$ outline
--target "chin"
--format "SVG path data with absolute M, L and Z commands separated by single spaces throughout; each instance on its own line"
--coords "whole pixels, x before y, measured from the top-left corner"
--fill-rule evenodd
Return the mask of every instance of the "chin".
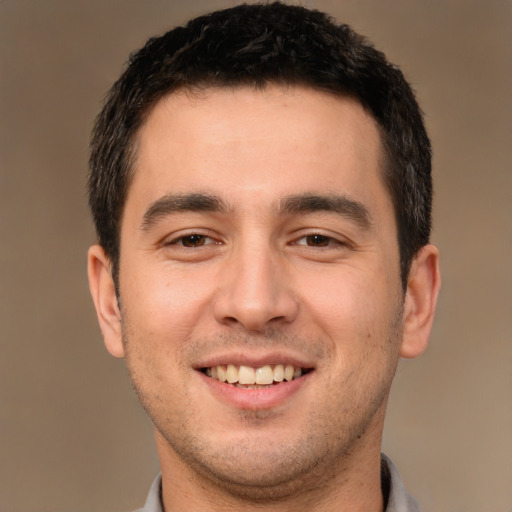
M 324 437 L 313 435 L 290 439 L 290 436 L 255 435 L 249 439 L 246 432 L 244 437 L 230 438 L 222 443 L 215 443 L 211 440 L 198 444 L 180 443 L 178 457 L 190 468 L 205 481 L 209 481 L 214 488 L 222 488 L 228 495 L 250 501 L 259 502 L 285 500 L 291 496 L 302 494 L 325 485 L 336 475 L 344 449 L 326 444 Z
M 234 460 L 220 460 L 196 461 L 196 471 L 200 472 L 217 487 L 223 488 L 228 494 L 245 500 L 259 502 L 280 500 L 304 491 L 311 476 L 311 464 L 307 464 L 280 460 L 275 461 L 275 452 L 266 456 L 260 453 L 256 456 L 249 457 L 244 463 L 238 458 Z

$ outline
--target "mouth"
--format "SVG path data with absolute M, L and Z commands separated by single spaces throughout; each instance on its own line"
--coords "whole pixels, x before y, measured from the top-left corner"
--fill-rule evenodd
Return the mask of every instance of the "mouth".
M 300 378 L 312 370 L 308 368 L 297 367 L 287 364 L 265 365 L 257 368 L 243 365 L 227 364 L 201 368 L 200 371 L 208 377 L 223 383 L 229 384 L 238 388 L 251 389 L 263 389 L 278 385 L 284 382 L 289 382 Z

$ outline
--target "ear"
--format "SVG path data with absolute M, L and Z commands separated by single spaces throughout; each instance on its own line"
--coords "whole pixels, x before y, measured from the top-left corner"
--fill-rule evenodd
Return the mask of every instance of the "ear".
M 92 245 L 88 252 L 88 273 L 89 285 L 93 300 L 96 310 L 99 323 L 107 350 L 115 357 L 124 357 L 124 349 L 122 341 L 121 318 L 121 312 L 119 307 L 114 284 L 111 273 L 111 264 L 102 247 L 98 245 Z
M 423 353 L 427 347 L 433 321 L 441 281 L 439 265 L 439 252 L 435 246 L 428 244 L 417 253 L 412 263 L 408 279 L 404 310 L 403 333 L 400 356 L 406 358 L 414 358 Z

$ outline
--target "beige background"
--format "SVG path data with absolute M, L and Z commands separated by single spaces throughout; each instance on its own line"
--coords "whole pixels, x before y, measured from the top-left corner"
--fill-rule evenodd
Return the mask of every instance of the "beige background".
M 131 392 L 122 362 L 106 355 L 86 285 L 86 249 L 94 238 L 84 195 L 88 136 L 101 99 L 121 68 L 129 52 L 143 44 L 147 38 L 204 11 L 234 4 L 230 1 L 114 0 L 0 0 L 0 334 L 0 512 L 127 511 L 141 504 L 158 467 L 150 427 Z M 408 0 L 303 0 L 304 4 L 325 10 L 363 32 L 401 66 L 417 91 L 434 144 L 436 189 L 434 239 L 442 251 L 444 284 L 430 349 L 421 359 L 402 363 L 392 395 L 384 445 L 427 512 L 512 512 L 512 503 L 512 47 L 512 3 L 508 0 Z

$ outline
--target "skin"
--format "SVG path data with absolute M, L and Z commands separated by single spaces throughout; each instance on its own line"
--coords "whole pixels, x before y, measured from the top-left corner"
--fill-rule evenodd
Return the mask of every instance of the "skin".
M 115 356 L 125 358 L 137 394 L 154 423 L 163 477 L 163 500 L 167 510 L 332 510 L 379 511 L 384 507 L 380 484 L 380 446 L 387 398 L 399 357 L 416 357 L 426 348 L 439 288 L 438 251 L 429 244 L 414 259 L 405 295 L 401 287 L 396 224 L 391 200 L 381 178 L 382 151 L 376 123 L 357 102 L 301 87 L 268 87 L 260 92 L 248 88 L 207 90 L 199 94 L 175 93 L 157 103 L 138 135 L 134 179 L 129 189 L 122 221 L 119 283 L 121 307 L 117 302 L 108 259 L 99 245 L 89 250 L 90 286 L 107 348 Z M 284 360 L 309 368 L 308 374 L 280 390 L 237 390 L 208 378 L 198 369 L 215 364 L 278 364 Z M 330 199 L 319 210 L 311 207 L 311 196 Z

